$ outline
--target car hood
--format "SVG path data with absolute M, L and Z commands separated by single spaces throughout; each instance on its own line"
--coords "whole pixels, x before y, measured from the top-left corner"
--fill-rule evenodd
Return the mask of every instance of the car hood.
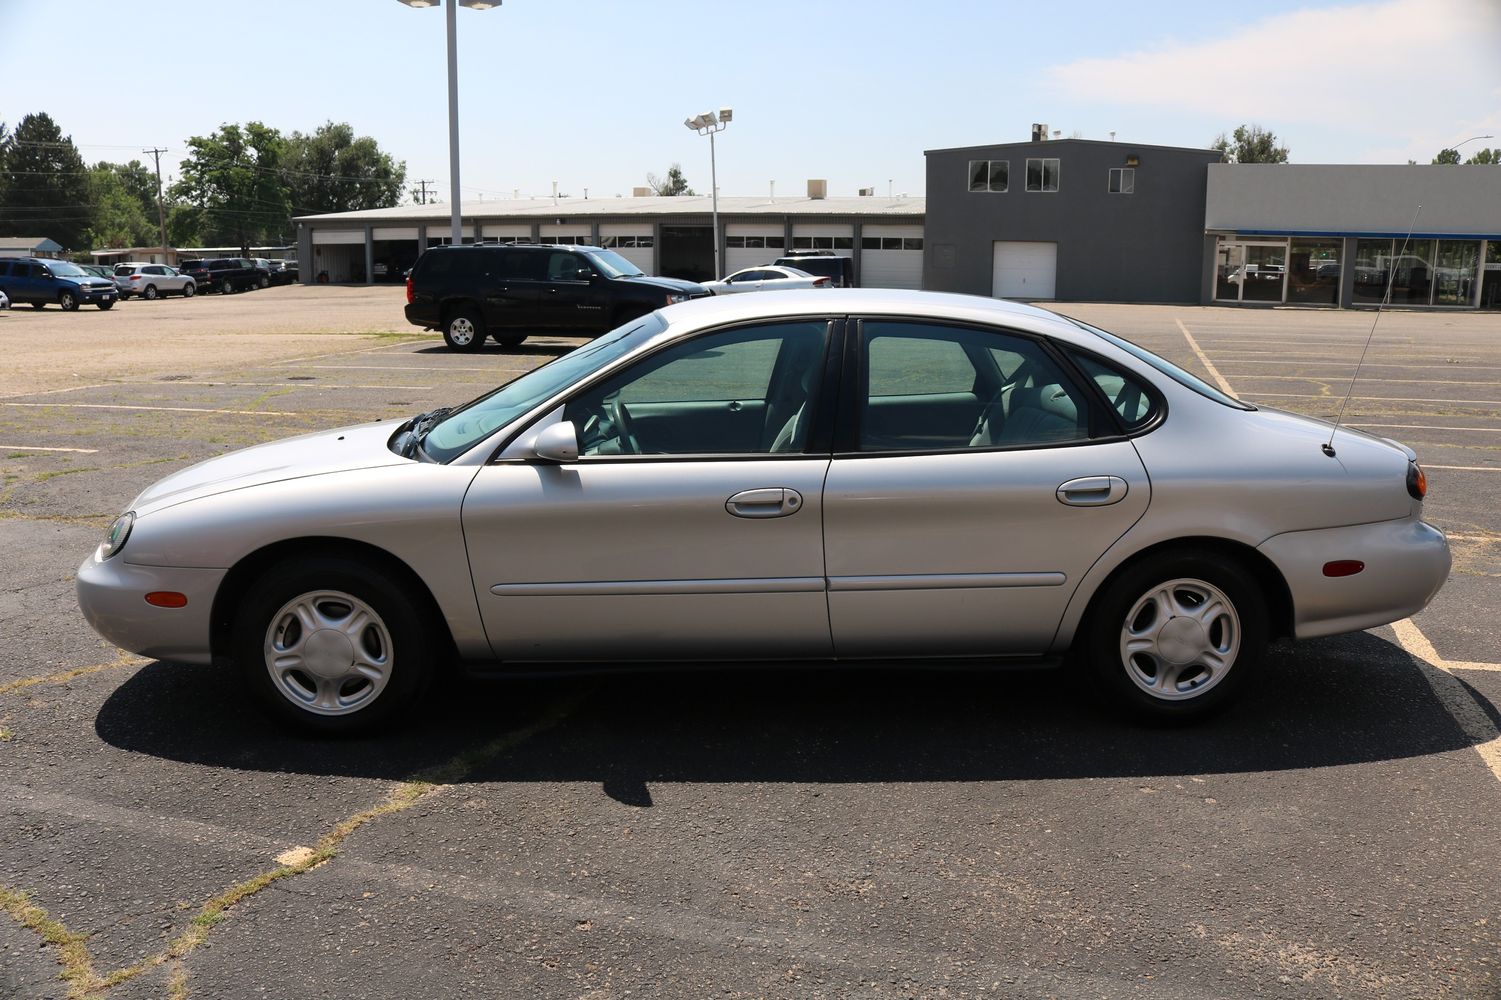
M 403 420 L 387 420 L 307 434 L 248 448 L 201 462 L 162 479 L 138 495 L 130 508 L 140 515 L 206 496 L 286 480 L 412 462 L 390 451 L 386 445 Z
M 651 276 L 634 276 L 617 279 L 636 285 L 649 286 L 689 294 L 702 294 L 705 290 L 703 285 L 695 282 L 674 278 Z

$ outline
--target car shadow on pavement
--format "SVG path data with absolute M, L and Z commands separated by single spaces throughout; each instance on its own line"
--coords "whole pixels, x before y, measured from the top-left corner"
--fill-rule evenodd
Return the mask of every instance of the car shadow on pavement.
M 485 355 L 507 355 L 554 358 L 569 353 L 582 345 L 576 341 L 528 341 L 519 345 L 503 347 L 488 339 L 479 349 L 478 353 Z M 455 352 L 443 344 L 422 347 L 410 352 L 414 355 L 451 355 Z
M 165 662 L 150 663 L 117 689 L 99 711 L 95 730 L 104 741 L 123 750 L 195 764 L 261 771 L 408 779 L 572 704 L 557 722 L 469 772 L 463 781 L 597 782 L 619 802 L 650 806 L 649 784 L 659 782 L 930 782 L 1168 776 L 1295 769 L 1399 759 L 1461 749 L 1471 744 L 1434 695 L 1417 662 L 1387 640 L 1362 633 L 1272 649 L 1259 684 L 1227 712 L 1191 727 L 1167 728 L 1132 724 L 1094 707 L 1072 679 L 1056 671 L 835 670 L 811 672 L 718 669 L 482 681 L 445 680 L 410 726 L 378 738 L 314 739 L 287 733 L 248 707 L 235 678 L 220 670 Z

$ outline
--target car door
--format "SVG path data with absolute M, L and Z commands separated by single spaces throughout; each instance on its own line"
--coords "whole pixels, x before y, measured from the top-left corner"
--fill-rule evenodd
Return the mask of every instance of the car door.
M 859 322 L 845 369 L 852 386 L 824 495 L 825 538 L 831 627 L 837 656 L 1034 655 L 1047 652 L 1070 597 L 1093 562 L 1146 512 L 1150 485 L 1135 449 L 1087 389 L 1040 339 L 988 328 L 885 319 Z
M 40 266 L 32 263 L 18 261 L 11 263 L 11 272 L 7 279 L 7 291 L 14 304 L 47 301 L 41 294 Z
M 540 327 L 553 330 L 602 330 L 609 326 L 605 286 L 602 280 L 596 280 L 594 269 L 582 255 L 562 248 L 544 255 L 546 259 L 538 310 Z
M 537 326 L 537 308 L 541 292 L 542 269 L 545 262 L 545 254 L 533 251 L 496 248 L 472 250 L 459 256 L 466 258 L 456 266 L 470 268 L 472 278 L 481 296 L 485 323 L 490 330 L 525 332 Z
M 150 277 L 146 280 L 154 281 L 161 292 L 179 292 L 185 287 L 186 281 L 176 275 L 167 267 L 160 265 L 149 265 L 141 269 Z
M 720 330 L 677 342 L 584 389 L 551 415 L 573 423 L 579 436 L 579 458 L 564 464 L 500 460 L 481 468 L 465 498 L 462 517 L 477 598 L 493 651 L 502 660 L 740 660 L 770 657 L 829 657 L 832 651 L 825 594 L 821 496 L 830 456 L 815 419 L 834 323 L 788 320 Z M 715 436 L 703 433 L 705 421 L 722 429 Z

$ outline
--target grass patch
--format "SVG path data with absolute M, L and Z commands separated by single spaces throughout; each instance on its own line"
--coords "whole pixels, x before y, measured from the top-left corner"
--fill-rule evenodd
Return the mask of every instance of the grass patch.
M 68 994 L 69 998 L 84 998 L 104 988 L 103 982 L 94 970 L 91 956 L 87 948 L 87 935 L 71 931 L 64 925 L 50 916 L 45 910 L 31 902 L 26 893 L 0 886 L 0 906 L 16 923 L 33 931 L 48 945 L 57 949 L 57 958 L 63 969 L 60 977 L 69 984 Z

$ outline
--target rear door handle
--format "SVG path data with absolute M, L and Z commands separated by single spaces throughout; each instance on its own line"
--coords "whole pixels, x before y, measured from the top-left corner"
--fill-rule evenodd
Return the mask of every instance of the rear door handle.
M 1114 476 L 1094 476 L 1071 480 L 1060 485 L 1056 491 L 1059 501 L 1065 504 L 1075 506 L 1105 506 L 1119 502 L 1127 495 L 1129 488 L 1125 480 Z
M 734 516 L 748 518 L 771 518 L 791 515 L 801 508 L 803 501 L 801 494 L 791 488 L 759 488 L 740 492 L 729 498 L 725 504 L 727 511 Z

